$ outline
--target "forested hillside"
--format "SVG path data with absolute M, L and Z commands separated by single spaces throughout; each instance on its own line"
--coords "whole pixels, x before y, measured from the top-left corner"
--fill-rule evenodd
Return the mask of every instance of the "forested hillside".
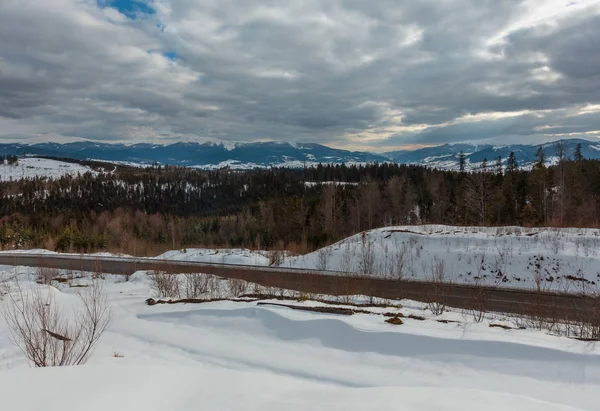
M 546 167 L 542 151 L 537 162 L 530 171 L 520 170 L 516 158 L 511 156 L 505 169 L 495 162 L 485 164 L 476 172 L 440 171 L 418 166 L 379 164 L 364 166 L 324 166 L 295 170 L 291 169 L 198 171 L 179 167 L 121 168 L 115 171 L 64 177 L 56 179 L 34 178 L 0 183 L 0 243 L 3 249 L 23 247 L 41 247 L 65 251 L 90 251 L 106 249 L 134 254 L 154 253 L 160 250 L 193 246 L 238 246 L 262 248 L 284 248 L 305 252 L 363 230 L 389 225 L 419 224 L 556 226 L 574 226 L 597 227 L 600 223 L 600 162 L 576 156 L 570 160 L 563 156 L 556 166 Z

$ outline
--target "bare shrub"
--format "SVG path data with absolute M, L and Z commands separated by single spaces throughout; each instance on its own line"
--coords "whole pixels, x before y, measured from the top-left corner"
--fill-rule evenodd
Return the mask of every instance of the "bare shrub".
M 59 273 L 57 269 L 48 267 L 37 267 L 36 272 L 36 283 L 48 285 L 51 284 L 53 279 L 59 276 Z
M 94 262 L 94 267 L 92 275 L 93 280 L 94 279 L 104 279 L 104 273 L 102 267 L 102 263 L 99 259 L 95 259 Z
M 406 268 L 408 257 L 408 245 L 404 242 L 400 243 L 394 242 L 394 246 L 391 252 L 386 245 L 384 249 L 384 258 L 382 270 L 385 277 L 391 279 L 401 280 L 405 275 Z
M 500 270 L 499 273 L 491 284 L 486 282 L 482 274 L 485 262 L 485 252 L 482 252 L 481 256 L 475 260 L 476 265 L 476 274 L 472 279 L 471 285 L 473 286 L 471 297 L 469 310 L 474 322 L 478 323 L 482 322 L 489 310 L 489 303 L 492 292 L 495 288 L 497 288 L 502 280 L 502 274 Z
M 185 275 L 184 281 L 183 281 L 184 293 L 185 298 L 190 299 L 199 298 L 203 294 L 207 293 L 208 289 L 208 276 L 203 274 L 194 273 Z
M 322 248 L 318 250 L 317 255 L 316 269 L 320 271 L 323 271 L 327 270 L 328 262 L 328 251 L 326 248 Z
M 157 297 L 174 298 L 180 298 L 180 286 L 178 277 L 176 275 L 168 273 L 165 271 L 158 270 L 154 270 L 149 273 L 151 287 L 155 293 Z
M 352 294 L 350 290 L 350 286 L 351 278 L 350 276 L 341 277 L 340 284 L 341 289 L 338 289 L 337 302 L 344 304 L 350 304 L 352 301 Z
M 350 243 L 346 243 L 343 247 L 343 250 L 340 257 L 340 271 L 348 273 L 354 271 L 353 258 L 355 251 L 351 246 Z
M 207 284 L 208 294 L 210 299 L 219 298 L 221 293 L 220 285 L 219 282 L 218 278 L 212 275 L 208 275 L 210 276 L 207 276 Z
M 79 365 L 86 363 L 93 351 L 96 344 L 111 322 L 112 316 L 109 303 L 99 283 L 95 283 L 79 295 L 81 306 L 70 316 L 54 299 L 51 288 L 37 288 L 30 292 L 23 292 L 17 283 L 17 295 L 9 294 L 9 299 L 2 312 L 7 323 L 11 340 L 36 367 L 64 366 Z
M 431 294 L 429 297 L 430 302 L 428 304 L 430 311 L 435 315 L 440 315 L 444 313 L 446 309 L 446 302 L 444 284 L 446 280 L 446 267 L 444 261 L 436 258 L 435 257 L 430 266 L 430 276 L 429 280 L 431 284 Z
M 284 259 L 284 252 L 280 250 L 273 250 L 275 251 L 271 251 L 268 253 L 269 263 L 270 266 L 279 266 L 283 263 Z
M 248 288 L 248 283 L 244 280 L 237 278 L 229 278 L 228 281 L 228 287 L 229 291 L 233 296 L 238 297 L 246 293 L 246 292 Z
M 580 312 L 575 321 L 569 322 L 566 326 L 566 335 L 570 337 L 586 340 L 591 340 L 596 341 L 600 340 L 600 294 L 597 289 L 592 292 L 587 294 L 586 296 L 589 302 L 589 309 L 584 312 Z
M 366 234 L 364 231 L 361 236 L 361 241 L 359 253 L 359 273 L 365 275 L 373 274 L 375 266 L 375 260 L 374 245 L 372 240 L 368 239 Z

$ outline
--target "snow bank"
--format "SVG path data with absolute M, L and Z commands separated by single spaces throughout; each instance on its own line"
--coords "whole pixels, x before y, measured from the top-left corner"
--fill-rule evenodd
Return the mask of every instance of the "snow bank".
M 198 262 L 231 264 L 244 265 L 254 265 L 265 266 L 269 265 L 269 259 L 264 253 L 252 251 L 247 249 L 191 249 L 174 250 L 169 251 L 156 257 L 156 259 L 173 260 Z
M 426 279 L 432 277 L 432 265 L 443 263 L 446 280 L 461 283 L 493 284 L 532 289 L 540 280 L 543 288 L 564 291 L 580 291 L 585 287 L 595 287 L 600 278 L 600 229 L 497 227 L 459 227 L 436 225 L 419 226 L 402 226 L 381 228 L 356 235 L 313 253 L 304 256 L 287 258 L 283 265 L 287 267 L 373 273 L 380 276 Z
M 232 372 L 227 370 L 205 370 L 195 367 L 131 367 L 111 366 L 107 367 L 78 367 L 74 368 L 22 370 L 6 372 L 6 378 L 0 386 L 0 396 L 3 406 L 10 410 L 35 411 L 42 409 L 46 411 L 80 410 L 95 411 L 117 410 L 121 411 L 136 410 L 153 411 L 226 410 L 300 411 L 311 410 L 398 410 L 414 411 L 438 409 L 462 411 L 498 410 L 559 411 L 571 411 L 575 409 L 521 396 L 486 391 L 451 388 L 410 387 L 366 388 L 359 389 L 321 386 L 317 383 L 263 373 Z M 27 390 L 35 387 L 35 396 Z

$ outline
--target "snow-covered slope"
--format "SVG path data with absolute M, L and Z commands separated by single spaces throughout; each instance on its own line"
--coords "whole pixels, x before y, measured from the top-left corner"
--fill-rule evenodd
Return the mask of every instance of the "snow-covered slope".
M 498 145 L 458 143 L 460 144 L 447 144 L 414 150 L 391 151 L 383 154 L 393 161 L 399 163 L 422 165 L 443 170 L 459 170 L 459 156 L 461 152 L 465 155 L 465 169 L 480 169 L 485 159 L 488 167 L 495 168 L 497 158 L 501 156 L 503 168 L 511 152 L 514 153 L 519 167 L 529 169 L 536 160 L 536 154 L 540 145 L 523 144 Z M 567 157 L 572 158 L 577 145 L 581 143 L 581 153 L 584 158 L 593 159 L 600 159 L 600 152 L 597 147 L 599 142 L 579 139 L 567 139 L 562 141 L 565 145 Z M 549 165 L 557 162 L 556 151 L 557 142 L 550 142 L 541 145 L 546 156 L 546 163 Z
M 77 164 L 48 159 L 32 157 L 24 157 L 19 159 L 17 164 L 13 165 L 5 164 L 0 164 L 0 181 L 18 180 L 28 178 L 40 177 L 59 178 L 66 175 L 72 175 L 83 174 L 87 172 L 95 172 L 88 167 Z
M 169 251 L 156 257 L 156 259 L 188 261 L 212 263 L 234 264 L 243 265 L 269 265 L 269 260 L 265 253 L 257 252 L 246 249 L 192 249 L 175 250 Z
M 600 229 L 573 229 L 506 227 L 490 228 L 425 225 L 389 227 L 370 231 L 349 238 L 311 254 L 286 259 L 284 266 L 303 268 L 323 268 L 336 271 L 369 272 L 379 276 L 430 279 L 435 268 L 443 264 L 446 281 L 471 284 L 493 284 L 524 288 L 536 287 L 538 283 L 544 289 L 575 292 L 594 287 L 600 280 Z
M 476 325 L 458 311 L 447 312 L 441 318 L 457 322 L 440 323 L 419 303 L 403 301 L 403 307 L 388 307 L 384 310 L 423 315 L 424 321 L 407 318 L 401 326 L 386 324 L 382 316 L 370 314 L 344 316 L 292 310 L 282 307 L 257 306 L 255 302 L 224 301 L 200 304 L 146 306 L 144 300 L 153 295 L 147 274 L 139 271 L 126 282 L 123 277 L 107 275 L 102 281 L 114 314 L 113 322 L 87 365 L 67 368 L 41 369 L 30 368 L 21 354 L 10 342 L 6 325 L 0 316 L 0 402 L 2 409 L 27 411 L 132 410 L 156 411 L 221 410 L 227 409 L 276 411 L 285 410 L 442 410 L 550 411 L 597 410 L 597 394 L 600 387 L 600 350 L 589 343 L 552 336 L 536 330 L 507 330 L 489 327 L 489 322 L 503 320 L 495 317 Z M 15 277 L 23 287 L 45 287 L 34 283 L 33 270 L 25 268 L 0 270 L 0 284 L 12 290 Z M 66 283 L 56 283 L 52 289 L 56 302 L 69 308 L 79 288 L 72 288 Z M 90 284 L 86 273 L 73 281 L 73 285 Z M 309 301 L 291 303 L 307 307 L 319 304 Z M 8 296 L 0 299 L 0 310 L 7 306 Z

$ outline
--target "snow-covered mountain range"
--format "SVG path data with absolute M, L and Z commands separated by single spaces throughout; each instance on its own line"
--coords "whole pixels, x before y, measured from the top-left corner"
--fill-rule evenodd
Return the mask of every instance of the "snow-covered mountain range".
M 210 142 L 183 142 L 167 145 L 141 143 L 132 145 L 99 143 L 94 142 L 21 144 L 0 144 L 0 155 L 41 156 L 63 157 L 83 160 L 88 159 L 140 164 L 151 164 L 155 163 L 205 168 L 218 168 L 227 167 L 242 169 L 277 166 L 288 167 L 299 167 L 315 165 L 319 163 L 340 164 L 387 162 L 424 165 L 441 169 L 459 169 L 459 153 L 464 152 L 467 166 L 474 169 L 486 159 L 491 166 L 499 156 L 505 162 L 511 152 L 515 153 L 519 166 L 528 168 L 534 160 L 538 145 L 447 144 L 415 150 L 394 151 L 380 154 L 337 149 L 314 143 L 264 142 L 252 143 L 235 143 L 216 141 Z M 582 154 L 585 158 L 600 159 L 600 141 L 572 140 L 563 140 L 566 146 L 568 155 L 572 156 L 577 144 L 581 144 Z M 556 161 L 556 142 L 542 144 L 548 162 Z
M 515 144 L 511 145 L 471 144 L 447 144 L 410 151 L 405 150 L 389 152 L 382 154 L 397 163 L 426 165 L 433 168 L 455 170 L 459 170 L 459 157 L 461 152 L 465 154 L 466 168 L 478 168 L 483 161 L 487 160 L 488 165 L 494 165 L 499 156 L 504 166 L 511 152 L 514 152 L 519 167 L 529 168 L 536 159 L 536 153 L 540 145 Z M 591 159 L 600 159 L 600 140 L 596 142 L 582 139 L 568 139 L 562 141 L 566 149 L 566 155 L 571 158 L 578 144 L 581 144 L 581 152 L 584 158 Z M 557 142 L 543 143 L 541 146 L 545 154 L 547 163 L 557 162 Z

